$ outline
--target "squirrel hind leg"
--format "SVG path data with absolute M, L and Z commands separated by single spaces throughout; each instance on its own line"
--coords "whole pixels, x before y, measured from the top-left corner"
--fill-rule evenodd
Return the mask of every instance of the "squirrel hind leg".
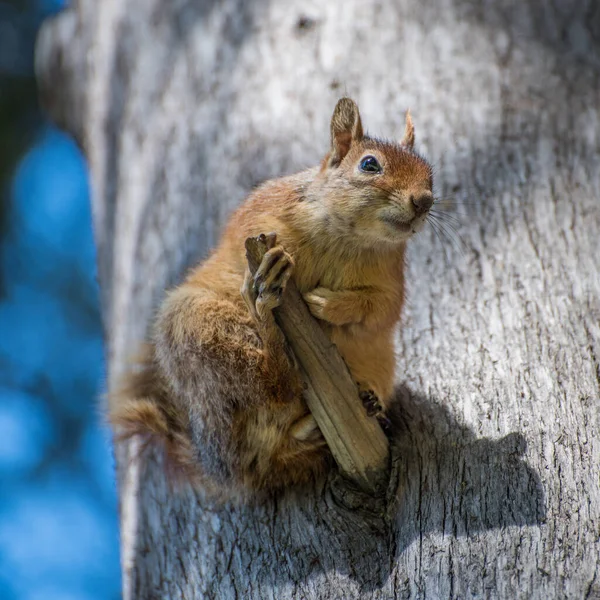
M 317 480 L 325 472 L 330 456 L 324 439 L 312 415 L 306 413 L 306 407 L 298 397 L 294 402 L 268 407 L 258 407 L 239 425 L 241 430 L 238 438 L 242 441 L 240 448 L 241 467 L 245 486 L 253 490 L 268 489 L 275 491 Z
M 312 414 L 309 414 L 299 419 L 291 426 L 290 431 L 291 437 L 299 441 L 304 441 L 315 442 L 319 445 L 325 445 L 325 441 L 316 421 Z
M 168 384 L 168 397 L 184 420 L 196 463 L 204 474 L 218 485 L 225 486 L 246 480 L 246 475 L 259 486 L 260 477 L 252 475 L 254 456 L 266 467 L 273 462 L 281 433 L 287 430 L 289 422 L 278 409 L 287 405 L 301 405 L 301 380 L 286 352 L 286 341 L 270 310 L 264 320 L 255 320 L 241 304 L 213 297 L 207 290 L 181 288 L 172 295 L 158 322 L 155 338 L 157 365 L 161 375 Z M 248 428 L 245 424 L 259 415 L 257 427 Z

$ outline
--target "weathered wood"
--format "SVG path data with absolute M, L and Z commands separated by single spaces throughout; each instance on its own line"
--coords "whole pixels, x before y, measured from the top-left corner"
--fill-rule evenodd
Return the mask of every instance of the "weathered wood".
M 120 456 L 125 598 L 499 598 L 599 598 L 600 466 L 600 249 L 600 8 L 595 0 L 473 0 L 346 2 L 159 0 L 77 0 L 69 10 L 43 28 L 37 54 L 40 86 L 53 115 L 78 138 L 89 160 L 111 384 L 143 333 L 165 287 L 178 279 L 186 266 L 212 248 L 227 215 L 258 181 L 314 165 L 328 147 L 328 120 L 337 97 L 346 92 L 358 101 L 365 125 L 375 134 L 401 136 L 404 109 L 411 107 L 419 149 L 437 165 L 438 196 L 453 199 L 455 224 L 464 243 L 461 251 L 428 228 L 408 246 L 408 308 L 398 341 L 399 403 L 404 432 L 391 450 L 398 492 L 397 512 L 349 493 L 340 481 L 292 497 L 252 505 L 216 507 L 189 490 L 172 493 L 160 472 L 160 458 L 128 463 Z
M 336 347 L 327 337 L 310 313 L 293 281 L 289 280 L 287 285 L 282 305 L 275 309 L 275 317 L 289 344 L 298 362 L 305 381 L 304 397 L 342 473 L 367 492 L 376 493 L 383 488 L 388 465 L 388 445 L 387 440 L 376 420 L 368 417 L 359 397 L 358 389 Z M 247 238 L 246 248 L 250 273 L 255 273 L 267 249 L 267 245 L 256 238 Z

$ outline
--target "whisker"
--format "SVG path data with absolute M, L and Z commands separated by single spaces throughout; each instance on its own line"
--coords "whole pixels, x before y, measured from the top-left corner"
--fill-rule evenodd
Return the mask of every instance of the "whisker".
M 440 208 L 446 209 L 446 210 L 458 207 L 465 208 L 472 208 L 482 206 L 482 204 L 478 202 L 471 202 L 449 201 L 438 201 L 436 198 L 434 205 Z
M 443 225 L 452 232 L 452 233 L 460 242 L 464 243 L 460 234 L 458 230 L 452 223 L 448 222 L 445 222 L 441 221 L 439 225 Z M 466 249 L 466 244 L 464 244 Z
M 460 198 L 456 195 L 452 196 L 442 196 L 438 194 L 436 194 L 435 199 L 438 200 L 443 201 L 454 200 L 458 202 L 471 202 L 474 204 L 476 204 L 480 202 L 480 200 L 470 200 L 467 198 Z
M 464 217 L 472 218 L 476 210 L 474 207 L 465 205 L 454 205 L 446 203 L 440 203 L 436 201 L 432 206 L 430 210 L 436 211 L 440 214 L 453 214 L 458 215 Z
M 441 234 L 446 241 L 445 248 L 451 247 L 451 248 L 462 255 L 463 251 L 459 244 L 452 234 L 445 229 L 437 222 L 437 226 Z M 446 251 L 447 257 L 449 257 L 449 253 Z
M 451 244 L 463 256 L 467 250 L 468 252 L 468 247 L 460 235 L 450 223 L 444 222 L 436 216 L 429 214 L 429 216 L 436 222 L 440 229 Z
M 447 205 L 457 205 L 478 206 L 482 204 L 481 200 L 477 200 L 457 199 L 456 197 L 448 196 L 436 196 L 434 201 L 438 204 Z
M 468 213 L 455 211 L 453 210 L 451 211 L 435 210 L 432 212 L 437 216 L 442 216 L 443 219 L 446 216 L 453 216 L 461 222 L 465 222 L 467 220 L 474 220 L 474 215 Z
M 439 222 L 440 226 L 443 226 L 451 231 L 457 236 L 460 237 L 460 235 L 454 223 L 445 220 L 440 218 L 439 215 L 433 215 L 434 219 L 435 219 Z
M 439 230 L 439 226 L 428 216 L 426 220 L 430 224 L 435 235 L 439 241 L 447 259 L 449 259 L 449 255 L 447 246 L 441 236 Z
M 438 232 L 436 224 L 433 220 L 430 220 L 427 216 L 427 221 L 431 226 L 442 247 L 445 247 L 441 238 Z
M 464 223 L 460 219 L 453 214 L 447 213 L 442 212 L 434 210 L 430 210 L 430 214 L 453 223 L 458 226 L 462 225 Z

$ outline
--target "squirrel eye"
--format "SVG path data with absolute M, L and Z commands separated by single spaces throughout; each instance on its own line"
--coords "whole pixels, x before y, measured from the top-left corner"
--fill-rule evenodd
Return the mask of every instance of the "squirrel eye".
M 359 168 L 362 171 L 366 173 L 381 173 L 382 169 L 377 159 L 373 156 L 366 156 L 360 161 Z

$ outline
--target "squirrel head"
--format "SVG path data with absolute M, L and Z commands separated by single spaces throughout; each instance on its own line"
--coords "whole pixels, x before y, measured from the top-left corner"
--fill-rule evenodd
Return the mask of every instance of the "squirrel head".
M 354 243 L 373 245 L 381 243 L 402 243 L 423 227 L 429 210 L 434 202 L 432 190 L 432 170 L 428 162 L 414 152 L 414 127 L 410 115 L 407 111 L 404 138 L 398 143 L 377 139 L 364 135 L 358 107 L 350 98 L 342 98 L 337 103 L 331 121 L 331 149 L 322 162 L 319 172 L 312 183 L 310 196 L 313 202 L 319 204 L 319 214 L 329 229 L 334 228 L 338 237 L 351 237 Z

